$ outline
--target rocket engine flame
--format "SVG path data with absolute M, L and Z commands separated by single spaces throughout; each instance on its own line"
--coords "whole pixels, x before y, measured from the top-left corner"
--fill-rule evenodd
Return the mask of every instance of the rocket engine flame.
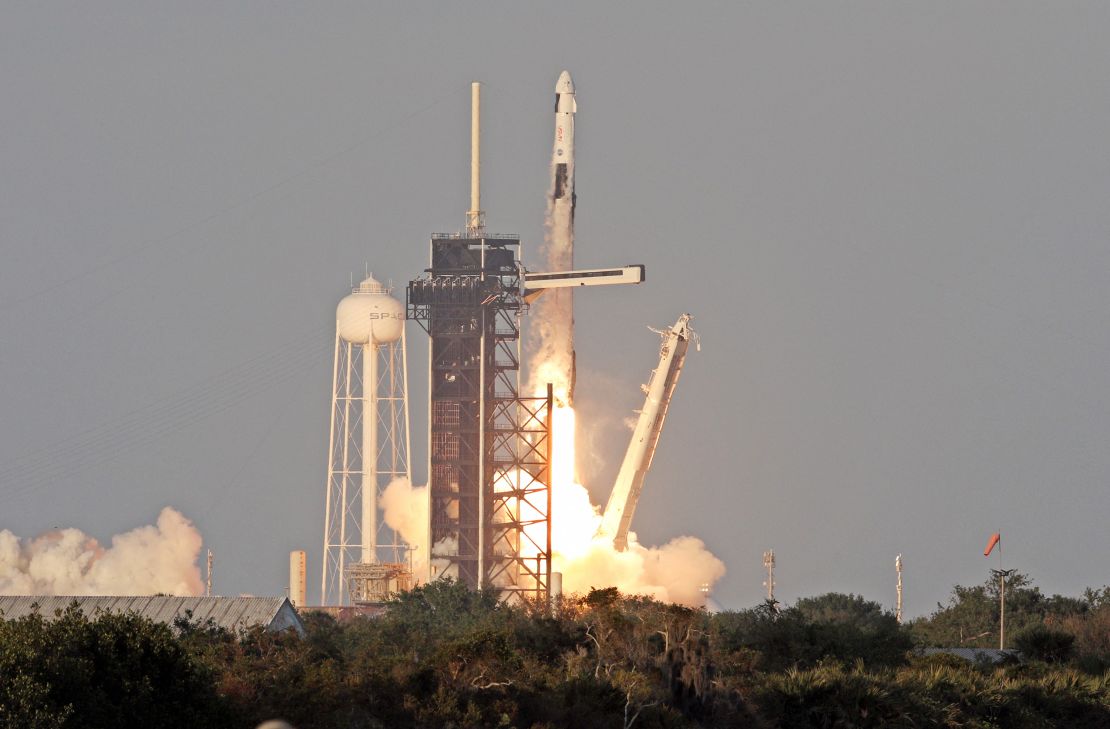
M 611 538 L 596 536 L 602 520 L 601 509 L 592 503 L 589 492 L 574 476 L 575 453 L 574 444 L 576 422 L 573 407 L 555 407 L 553 415 L 552 490 L 552 522 L 553 570 L 563 574 L 563 590 L 568 593 L 583 593 L 594 587 L 613 586 L 628 594 L 645 595 L 663 601 L 701 607 L 705 605 L 706 595 L 702 590 L 703 585 L 713 586 L 726 572 L 725 564 L 710 552 L 702 540 L 691 536 L 680 536 L 659 547 L 651 547 L 640 544 L 634 532 L 630 533 L 627 551 L 617 551 Z M 538 532 L 544 525 L 536 525 L 534 539 L 543 539 Z

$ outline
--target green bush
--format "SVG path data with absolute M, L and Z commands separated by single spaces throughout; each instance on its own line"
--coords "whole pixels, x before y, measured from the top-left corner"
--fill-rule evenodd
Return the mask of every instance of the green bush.
M 1076 640 L 1076 636 L 1065 631 L 1052 629 L 1042 624 L 1033 626 L 1019 633 L 1014 639 L 1014 646 L 1025 658 L 1050 663 L 1063 663 L 1071 657 Z
M 856 596 L 835 593 L 804 599 L 785 609 L 770 604 L 717 615 L 604 589 L 565 598 L 557 616 L 545 615 L 538 605 L 501 605 L 492 592 L 472 592 L 457 583 L 439 582 L 400 596 L 384 616 L 339 622 L 320 613 L 305 613 L 306 636 L 255 630 L 238 636 L 215 627 L 181 622 L 171 628 L 131 616 L 101 616 L 88 620 L 72 609 L 51 623 L 37 617 L 0 623 L 0 729 L 140 726 L 249 727 L 279 716 L 301 729 L 412 727 L 516 727 L 520 729 L 734 727 L 1110 727 L 1110 674 L 1083 672 L 1075 667 L 1107 659 L 1106 636 L 1101 632 L 1110 604 L 1092 600 L 1077 610 L 1073 601 L 1050 599 L 1056 610 L 1015 637 L 1028 659 L 1015 665 L 976 665 L 947 654 L 925 657 L 909 654 L 910 634 L 877 604 Z
M 12 621 L 0 621 L 0 727 L 104 728 L 149 727 L 179 725 L 194 727 L 224 726 L 228 716 L 224 702 L 217 696 L 212 673 L 190 655 L 168 627 L 133 615 L 103 614 L 89 620 L 74 605 L 50 622 L 37 614 Z

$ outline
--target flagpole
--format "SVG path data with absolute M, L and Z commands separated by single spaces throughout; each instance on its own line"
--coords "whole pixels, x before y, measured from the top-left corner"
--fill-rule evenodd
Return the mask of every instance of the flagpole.
M 999 594 L 1000 606 L 999 629 L 999 650 L 1005 650 L 1005 578 L 1009 572 L 1013 574 L 1014 570 L 1005 571 L 1003 562 L 1001 538 L 1001 532 L 1000 530 L 990 537 L 987 547 L 984 551 L 984 556 L 988 556 L 996 546 L 998 550 L 999 569 L 990 571 L 996 573 L 999 578 Z
M 992 574 L 998 574 L 1000 590 L 999 596 L 1000 604 L 999 631 L 999 650 L 1005 650 L 1005 579 L 1008 574 L 1012 574 L 1015 570 L 1005 570 L 1003 562 L 1001 538 L 1000 530 L 993 535 L 984 554 L 989 555 L 990 551 L 997 547 L 998 551 L 999 567 L 997 570 L 992 570 Z
M 999 538 L 998 548 L 999 560 L 1000 590 L 1000 650 L 1005 650 L 1005 588 L 1005 572 L 1003 568 L 1001 536 Z M 1001 534 L 999 529 L 999 535 Z

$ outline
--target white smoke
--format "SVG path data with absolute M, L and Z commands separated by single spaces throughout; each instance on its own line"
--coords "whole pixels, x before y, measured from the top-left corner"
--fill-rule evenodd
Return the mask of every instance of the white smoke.
M 390 482 L 380 496 L 379 505 L 382 510 L 385 523 L 406 543 L 414 548 L 412 565 L 414 574 L 418 580 L 425 574 L 428 558 L 426 541 L 428 537 L 429 510 L 428 490 L 427 486 L 413 486 L 407 478 L 400 477 Z
M 458 579 L 458 564 L 447 558 L 432 558 L 431 565 L 433 578 L 448 578 Z M 435 555 L 453 555 L 458 554 L 459 543 L 457 536 L 445 536 L 435 543 L 433 551 Z
M 706 604 L 705 587 L 711 588 L 725 575 L 725 564 L 710 552 L 702 540 L 691 536 L 680 536 L 659 547 L 640 545 L 635 532 L 630 533 L 627 551 L 618 552 L 610 539 L 595 536 L 601 521 L 600 509 L 591 502 L 588 490 L 579 483 L 557 483 L 553 491 L 552 541 L 554 546 L 553 570 L 563 573 L 563 588 L 566 593 L 586 593 L 589 589 L 613 586 L 628 594 L 649 596 L 662 601 L 700 607 Z M 414 573 L 419 579 L 427 565 L 427 553 L 428 495 L 426 486 L 413 486 L 404 478 L 390 482 L 380 498 L 386 524 L 406 542 L 417 547 L 413 554 Z M 452 576 L 450 560 L 432 560 L 432 566 L 437 577 Z M 448 537 L 435 545 L 437 553 L 448 554 L 457 551 L 457 542 Z
M 592 504 L 587 489 L 578 483 L 562 483 L 555 486 L 553 493 L 552 523 L 554 552 L 553 569 L 563 574 L 563 588 L 565 593 L 586 593 L 592 588 L 616 587 L 626 594 L 643 595 L 663 601 L 698 607 L 705 606 L 706 593 L 725 575 L 725 564 L 710 552 L 702 540 L 691 536 L 676 537 L 660 547 L 651 547 L 640 544 L 635 533 L 631 531 L 627 549 L 622 552 L 615 549 L 612 540 L 596 535 L 602 519 L 600 509 Z
M 197 560 L 202 544 L 202 537 L 191 522 L 175 509 L 166 506 L 159 514 L 156 525 L 143 526 L 113 537 L 107 549 L 95 539 L 74 528 L 55 530 L 31 539 L 21 539 L 8 530 L 0 530 L 0 595 L 148 595 L 160 593 L 189 596 L 202 594 L 203 586 Z

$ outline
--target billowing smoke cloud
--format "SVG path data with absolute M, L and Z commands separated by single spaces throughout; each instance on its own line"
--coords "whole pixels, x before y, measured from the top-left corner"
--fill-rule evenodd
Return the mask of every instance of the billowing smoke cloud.
M 402 477 L 392 480 L 379 497 L 379 505 L 382 510 L 385 523 L 409 545 L 415 547 L 413 554 L 413 571 L 418 581 L 424 575 L 427 565 L 427 546 L 429 515 L 428 490 L 427 486 L 413 486 L 408 479 Z
M 663 601 L 700 607 L 705 605 L 706 595 L 702 588 L 712 588 L 726 572 L 725 564 L 710 552 L 702 540 L 691 536 L 680 536 L 659 547 L 642 546 L 634 533 L 630 533 L 628 550 L 619 553 L 610 540 L 595 536 L 601 521 L 600 509 L 591 502 L 588 489 L 568 478 L 568 471 L 555 469 L 556 483 L 553 492 L 552 515 L 553 569 L 563 573 L 563 588 L 566 593 L 586 593 L 590 588 L 615 586 L 626 594 L 645 595 Z M 413 554 L 413 567 L 418 580 L 425 574 L 427 555 L 428 494 L 426 486 L 412 486 L 407 479 L 396 479 L 387 486 L 379 500 L 386 524 L 406 542 L 417 547 Z M 433 561 L 436 576 L 452 576 L 446 560 Z M 436 546 L 436 552 L 450 554 L 458 545 L 448 538 Z M 573 419 L 558 418 L 567 427 L 573 427 Z
M 627 551 L 616 551 L 611 540 L 595 536 L 602 519 L 599 509 L 591 503 L 588 492 L 581 484 L 556 483 L 553 493 L 553 515 L 554 570 L 563 573 L 563 588 L 566 593 L 585 593 L 591 588 L 615 586 L 625 593 L 649 596 L 662 601 L 701 607 L 705 605 L 706 594 L 726 573 L 725 564 L 710 552 L 702 540 L 691 536 L 680 536 L 659 547 L 641 546 L 634 532 L 629 535 Z
M 32 539 L 22 539 L 7 530 L 0 531 L 0 595 L 148 595 L 160 593 L 188 596 L 202 594 L 203 586 L 197 560 L 202 544 L 202 537 L 191 522 L 173 508 L 167 507 L 161 511 L 155 525 L 143 526 L 113 537 L 110 546 L 105 548 L 95 539 L 74 528 L 51 531 Z

